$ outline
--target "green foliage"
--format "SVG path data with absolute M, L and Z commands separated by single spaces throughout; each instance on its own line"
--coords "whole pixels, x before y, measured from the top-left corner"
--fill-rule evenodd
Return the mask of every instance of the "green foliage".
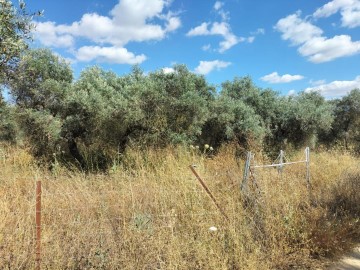
M 194 141 L 201 134 L 203 125 L 209 117 L 209 104 L 214 98 L 215 88 L 208 85 L 204 77 L 192 73 L 183 65 L 174 66 L 174 73 L 165 74 L 162 70 L 149 75 L 149 79 L 153 87 L 147 89 L 142 93 L 140 98 L 146 106 L 142 106 L 150 127 L 153 128 L 158 138 L 166 139 L 166 143 L 181 143 L 185 142 L 189 143 Z M 152 101 L 152 105 L 148 104 L 148 100 L 147 95 L 158 95 L 158 99 Z M 157 119 L 151 119 L 155 114 Z M 156 114 L 152 112 L 156 108 Z
M 12 76 L 8 81 L 8 87 L 16 102 L 16 110 L 0 101 L 0 135 L 2 139 L 14 140 L 17 121 L 30 145 L 34 155 L 48 161 L 63 161 L 73 163 L 86 170 L 106 169 L 116 159 L 118 160 L 129 145 L 141 147 L 162 147 L 172 144 L 187 144 L 198 143 L 218 147 L 225 142 L 234 141 L 243 149 L 264 146 L 267 153 L 291 145 L 297 147 L 307 145 L 314 146 L 319 134 L 321 138 L 348 138 L 354 145 L 359 139 L 359 90 L 355 90 L 340 101 L 327 101 L 317 92 L 302 93 L 297 96 L 283 97 L 271 89 L 262 89 L 254 85 L 250 77 L 239 78 L 223 83 L 221 92 L 217 93 L 214 87 L 208 84 L 204 77 L 191 72 L 183 65 L 174 66 L 174 72 L 165 74 L 161 69 L 145 75 L 137 65 L 130 74 L 119 76 L 95 66 L 84 70 L 77 81 L 73 82 L 72 70 L 67 62 L 46 49 L 38 49 L 24 52 Z M 331 127 L 335 114 L 335 122 Z
M 17 126 L 15 110 L 14 108 L 7 105 L 4 101 L 0 100 L 0 141 L 6 141 L 11 143 L 15 143 L 17 138 L 18 124 Z
M 243 78 L 236 78 L 232 81 L 228 81 L 222 84 L 222 91 L 211 107 L 211 117 L 204 127 L 204 133 L 208 134 L 204 141 L 208 141 L 212 145 L 219 146 L 223 141 L 236 140 L 242 147 L 247 148 L 261 145 L 265 137 L 271 134 L 272 124 L 276 118 L 276 112 L 278 100 L 278 93 L 268 89 L 264 90 L 256 87 L 250 77 Z
M 64 103 L 62 128 L 61 135 L 74 146 L 77 158 L 83 167 L 94 167 L 80 156 L 89 156 L 89 152 L 97 153 L 98 157 L 90 159 L 101 167 L 107 166 L 118 153 L 123 151 L 130 143 L 142 146 L 165 146 L 171 143 L 191 142 L 200 134 L 202 126 L 208 116 L 208 102 L 212 97 L 213 88 L 208 86 L 204 78 L 190 72 L 183 66 L 177 66 L 173 74 L 164 74 L 161 70 L 145 76 L 139 68 L 135 67 L 130 75 L 119 77 L 111 72 L 106 72 L 97 67 L 93 67 L 83 71 L 79 79 L 73 86 Z
M 319 93 L 315 92 L 306 93 L 304 92 L 296 96 L 285 97 L 280 99 L 279 106 L 279 112 L 275 123 L 272 138 L 275 139 L 275 143 L 279 144 L 285 147 L 289 144 L 296 147 L 301 147 L 305 145 L 315 147 L 319 133 L 330 130 L 333 119 L 333 106 L 322 97 Z
M 17 64 L 18 61 L 21 54 L 27 47 L 26 41 L 31 39 L 31 30 L 35 27 L 31 22 L 32 18 L 35 14 L 29 14 L 26 10 L 26 4 L 22 1 L 19 2 L 19 7 L 17 8 L 8 0 L 0 0 L 0 74 L 0 83 L 3 83 L 12 73 Z M 36 14 L 41 15 L 41 13 Z
M 261 123 L 261 117 L 255 113 L 255 110 L 241 100 L 236 100 L 227 96 L 221 96 L 212 103 L 211 110 L 211 115 L 204 127 L 202 142 L 218 147 L 224 142 L 229 141 L 235 141 L 242 145 L 245 148 L 249 148 L 254 142 L 260 144 L 264 135 L 265 131 Z
M 67 62 L 53 53 L 48 49 L 36 49 L 27 51 L 23 54 L 19 63 L 15 71 L 15 76 L 12 77 L 9 83 L 9 87 L 12 95 L 15 99 L 18 106 L 25 108 L 30 108 L 38 110 L 48 110 L 55 115 L 59 112 L 61 104 L 65 97 L 73 78 L 72 71 Z
M 62 59 L 46 49 L 27 50 L 22 56 L 13 76 L 9 81 L 8 85 L 11 93 L 15 99 L 17 107 L 17 118 L 23 132 L 24 137 L 30 144 L 33 154 L 46 160 L 53 160 L 53 155 L 60 146 L 60 137 L 62 121 L 61 116 L 64 110 L 63 106 L 65 98 L 71 88 L 72 78 L 72 71 L 67 63 Z
M 91 152 L 98 153 L 98 158 L 90 158 L 92 163 L 107 163 L 107 156 L 112 155 L 117 152 L 118 148 L 124 148 L 128 138 L 131 134 L 133 125 L 140 121 L 142 114 L 135 97 L 128 93 L 129 90 L 123 80 L 128 78 L 118 78 L 113 72 L 106 72 L 97 67 L 92 67 L 83 71 L 79 79 L 73 86 L 72 90 L 66 98 L 64 102 L 63 119 L 61 134 L 72 146 L 69 145 L 70 151 L 75 158 L 79 161 L 82 166 L 93 167 L 93 164 L 84 164 L 86 162 L 82 156 Z M 79 144 L 82 149 L 83 154 L 80 153 Z
M 334 105 L 334 122 L 330 131 L 322 134 L 322 139 L 324 143 L 330 144 L 339 143 L 343 145 L 347 149 L 351 149 L 351 148 L 360 153 L 360 89 L 355 89 L 341 99 L 334 100 L 330 102 Z
M 36 157 L 42 160 L 49 161 L 54 161 L 55 155 L 60 153 L 61 149 L 61 140 L 60 133 L 61 125 L 61 121 L 58 117 L 53 117 L 49 112 L 45 111 L 39 111 L 32 109 L 25 109 L 17 114 L 19 122 L 25 135 L 31 149 L 32 154 Z

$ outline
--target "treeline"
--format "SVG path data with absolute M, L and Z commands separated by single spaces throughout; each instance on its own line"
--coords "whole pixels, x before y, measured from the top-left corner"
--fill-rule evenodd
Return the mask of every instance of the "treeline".
M 222 143 L 235 142 L 244 149 L 255 147 L 260 147 L 269 152 L 290 147 L 297 148 L 306 145 L 314 146 L 319 143 L 330 147 L 337 145 L 360 152 L 360 92 L 357 88 L 341 99 L 327 100 L 316 92 L 303 93 L 293 96 L 283 96 L 270 89 L 263 89 L 256 86 L 249 77 L 237 78 L 223 83 L 220 92 L 202 76 L 192 73 L 183 65 L 174 66 L 174 73 L 165 73 L 161 70 L 145 74 L 136 66 L 129 74 L 120 76 L 95 66 L 85 69 L 77 80 L 73 80 L 73 72 L 67 62 L 47 49 L 29 50 L 22 54 L 16 66 L 3 82 L 10 92 L 14 102 L 10 105 L 0 100 L 0 139 L 14 143 L 21 142 L 27 144 L 38 160 L 51 161 L 55 160 L 76 165 L 84 169 L 102 169 L 108 167 L 129 145 L 143 147 L 163 147 L 174 144 L 199 145 L 209 144 L 216 150 Z

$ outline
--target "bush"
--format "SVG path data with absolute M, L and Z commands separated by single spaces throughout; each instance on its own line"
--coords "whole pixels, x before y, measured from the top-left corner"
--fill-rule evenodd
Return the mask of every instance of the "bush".
M 11 107 L 4 102 L 0 99 L 0 141 L 4 141 L 12 143 L 15 143 L 17 139 L 18 129 L 17 122 L 16 124 L 15 108 Z

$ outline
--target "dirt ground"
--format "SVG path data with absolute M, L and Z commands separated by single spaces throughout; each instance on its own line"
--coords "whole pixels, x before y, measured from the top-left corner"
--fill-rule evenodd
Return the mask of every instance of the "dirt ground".
M 343 257 L 340 261 L 329 268 L 329 270 L 360 270 L 360 246 L 359 246 L 353 250 L 354 251 L 350 253 Z

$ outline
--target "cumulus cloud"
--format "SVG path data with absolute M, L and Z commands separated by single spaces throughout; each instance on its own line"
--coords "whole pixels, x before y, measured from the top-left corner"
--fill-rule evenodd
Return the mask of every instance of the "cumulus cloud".
M 195 71 L 196 73 L 205 75 L 216 69 L 217 70 L 219 70 L 227 67 L 232 63 L 218 60 L 213 60 L 215 61 L 200 61 L 200 62 L 199 66 L 195 68 Z
M 36 23 L 36 35 L 40 42 L 46 46 L 53 47 L 64 47 L 66 48 L 73 47 L 75 43 L 74 37 L 72 35 L 66 34 L 62 34 L 58 33 L 54 30 L 56 27 L 54 22 L 46 22 L 42 23 Z
M 274 28 L 282 33 L 282 39 L 290 41 L 292 45 L 299 46 L 298 51 L 302 56 L 307 57 L 308 60 L 314 63 L 319 63 L 331 61 L 337 58 L 353 55 L 360 52 L 360 41 L 352 41 L 351 37 L 347 35 L 337 35 L 331 38 L 323 37 L 323 30 L 307 21 L 300 18 L 300 12 L 295 13 L 279 20 Z
M 314 18 L 319 18 L 328 17 L 339 12 L 340 12 L 341 16 L 342 26 L 345 27 L 354 28 L 360 26 L 360 0 L 333 0 L 324 5 L 316 10 L 313 14 Z
M 50 24 L 48 22 L 42 23 L 37 23 L 37 27 L 44 30 L 36 33 L 40 41 L 44 41 L 49 33 L 53 33 L 58 36 L 67 35 L 86 38 L 92 42 L 108 44 L 115 46 L 123 46 L 132 41 L 141 42 L 151 40 L 160 40 L 164 38 L 167 33 L 174 31 L 181 26 L 180 18 L 172 13 L 164 14 L 162 12 L 168 1 L 162 0 L 120 0 L 118 4 L 111 10 L 110 17 L 99 15 L 95 13 L 88 13 L 83 15 L 80 21 L 73 22 L 72 24 L 65 24 L 55 25 L 54 23 Z M 150 23 L 150 21 L 159 18 L 165 21 L 163 25 Z
M 273 72 L 273 73 L 266 75 L 260 78 L 263 81 L 270 83 L 288 83 L 293 81 L 300 80 L 304 78 L 304 76 L 300 75 L 289 75 L 291 74 L 280 75 L 276 72 Z
M 356 88 L 360 88 L 360 75 L 353 80 L 349 81 L 333 81 L 327 84 L 324 84 L 313 87 L 306 88 L 305 91 L 306 92 L 316 91 L 327 97 L 337 97 L 342 96 L 347 94 L 352 90 Z
M 176 30 L 181 26 L 181 20 L 176 14 L 170 11 L 164 12 L 170 4 L 170 0 L 119 0 L 118 4 L 110 11 L 109 16 L 103 16 L 96 13 L 87 13 L 83 15 L 81 19 L 70 24 L 56 24 L 53 22 L 37 22 L 35 36 L 41 43 L 47 46 L 72 48 L 75 44 L 75 38 L 84 38 L 96 45 L 95 48 L 100 48 L 99 46 L 110 45 L 113 52 L 116 46 L 116 51 L 124 53 L 126 44 L 130 42 L 141 42 L 153 40 L 162 40 L 167 34 Z M 101 51 L 107 51 L 106 46 Z M 96 52 L 101 50 L 97 49 Z
M 323 34 L 322 30 L 316 26 L 300 18 L 301 12 L 296 13 L 288 16 L 279 20 L 275 26 L 276 30 L 282 33 L 282 39 L 290 41 L 293 45 L 299 45 L 304 43 L 314 38 L 319 37 Z
M 140 55 L 135 55 L 127 50 L 126 48 L 109 47 L 91 46 L 83 46 L 77 50 L 76 55 L 76 59 L 79 61 L 86 62 L 95 61 L 100 63 L 104 62 L 108 63 L 125 64 L 139 64 L 146 60 L 146 56 L 142 54 Z

